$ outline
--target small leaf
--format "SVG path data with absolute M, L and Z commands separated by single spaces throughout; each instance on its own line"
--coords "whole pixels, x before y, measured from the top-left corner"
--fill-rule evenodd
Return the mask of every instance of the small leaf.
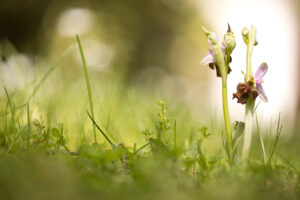
M 60 138 L 61 136 L 61 135 L 57 128 L 52 128 L 52 130 L 51 131 L 53 136 L 57 138 Z
M 201 137 L 205 138 L 211 135 L 212 134 L 208 133 L 207 129 L 209 128 L 206 127 L 201 127 L 203 128 L 198 128 L 197 130 L 201 135 Z

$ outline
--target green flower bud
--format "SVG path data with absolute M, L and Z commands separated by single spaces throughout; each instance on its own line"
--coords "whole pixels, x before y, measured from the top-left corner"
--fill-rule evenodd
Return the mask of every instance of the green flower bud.
M 223 42 L 225 46 L 226 47 L 225 52 L 227 56 L 230 56 L 234 49 L 236 45 L 236 42 L 234 34 L 231 29 L 228 23 L 228 29 L 227 33 L 225 33 Z
M 215 33 L 209 31 L 203 27 L 202 28 L 202 29 L 204 32 L 209 41 L 210 41 L 212 45 L 217 45 L 218 41 Z
M 249 43 L 249 32 L 247 28 L 245 26 L 242 30 L 242 34 L 244 42 L 247 44 Z

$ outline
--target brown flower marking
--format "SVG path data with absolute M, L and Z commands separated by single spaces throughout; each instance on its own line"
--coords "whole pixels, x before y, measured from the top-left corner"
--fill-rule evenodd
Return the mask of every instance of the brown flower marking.
M 213 70 L 216 69 L 216 73 L 217 77 L 221 77 L 221 75 L 220 70 L 216 62 L 212 63 L 209 63 L 209 67 Z M 230 74 L 231 70 L 232 71 L 230 67 L 228 67 L 228 71 L 227 74 Z M 230 55 L 230 64 L 232 60 L 232 59 Z
M 251 81 L 249 81 L 245 83 L 239 83 L 237 86 L 237 92 L 235 93 L 233 93 L 233 99 L 236 98 L 238 99 L 237 103 L 246 104 L 249 97 L 252 96 L 253 101 L 254 100 L 256 99 L 258 95 L 258 91 L 257 90 L 254 86 L 254 82 L 250 80 Z

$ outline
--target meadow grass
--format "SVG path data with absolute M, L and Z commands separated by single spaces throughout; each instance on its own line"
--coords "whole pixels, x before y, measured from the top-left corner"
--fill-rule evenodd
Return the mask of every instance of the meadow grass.
M 26 90 L 27 96 L 11 93 L 4 88 L 6 96 L 1 97 L 0 136 L 0 194 L 3 199 L 200 199 L 299 199 L 299 172 L 298 167 L 300 163 L 298 141 L 292 136 L 288 139 L 281 139 L 283 127 L 279 116 L 275 132 L 270 128 L 270 137 L 265 137 L 268 130 L 262 129 L 257 120 L 257 134 L 254 134 L 253 143 L 248 161 L 241 160 L 242 136 L 243 124 L 237 123 L 234 130 L 234 157 L 233 164 L 229 164 L 225 144 L 223 140 L 224 128 L 218 117 L 212 117 L 203 110 L 199 118 L 194 117 L 195 110 L 174 94 L 153 93 L 144 88 L 129 84 L 124 86 L 124 76 L 113 72 L 89 73 L 85 60 L 79 36 L 77 40 L 83 64 L 84 74 L 79 70 L 71 70 L 73 74 L 63 74 L 60 79 L 51 80 L 51 76 L 58 76 L 59 71 L 54 71 L 59 67 L 67 67 L 62 62 L 72 50 L 68 48 L 41 77 L 31 92 Z M 90 106 L 90 112 L 86 110 Z

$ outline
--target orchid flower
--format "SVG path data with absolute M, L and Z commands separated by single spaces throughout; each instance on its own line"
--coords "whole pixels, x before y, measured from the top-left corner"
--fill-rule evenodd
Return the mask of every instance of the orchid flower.
M 249 97 L 252 96 L 252 98 L 254 101 L 258 95 L 264 102 L 267 102 L 268 100 L 266 95 L 262 86 L 263 80 L 263 78 L 266 73 L 268 69 L 268 65 L 265 62 L 261 64 L 255 73 L 253 77 L 251 76 L 250 80 L 245 83 L 239 83 L 237 87 L 237 92 L 233 94 L 233 99 L 236 98 L 237 98 L 238 101 L 237 102 L 242 104 L 246 104 Z
M 216 69 L 216 75 L 222 79 L 222 100 L 223 108 L 224 122 L 226 131 L 227 145 L 227 151 L 230 165 L 232 163 L 233 155 L 233 142 L 232 138 L 231 125 L 229 113 L 227 93 L 227 75 L 231 70 L 229 64 L 231 60 L 231 56 L 230 56 L 234 49 L 236 44 L 234 35 L 230 28 L 228 24 L 228 32 L 224 35 L 224 39 L 222 45 L 219 45 L 216 34 L 207 30 L 203 26 L 202 28 L 209 42 L 210 47 L 209 52 L 206 56 L 202 59 L 201 64 L 208 64 L 211 69 Z
M 268 68 L 267 62 L 266 64 L 265 62 L 261 64 L 254 75 L 254 79 L 256 84 L 256 88 L 259 94 L 259 96 L 264 102 L 268 102 L 267 96 L 266 95 L 262 86 L 263 80 L 263 78 L 267 72 Z
M 203 65 L 212 64 L 216 63 L 216 61 L 214 53 L 212 47 L 211 42 L 208 38 L 209 46 L 210 44 L 209 53 L 201 60 L 200 64 Z M 224 42 L 221 47 L 221 49 L 223 53 L 224 56 L 225 53 L 225 49 Z M 215 33 L 212 33 L 213 36 L 217 42 L 218 42 L 218 41 L 217 37 Z
M 209 53 L 201 60 L 200 64 L 203 65 L 209 65 L 209 66 L 213 71 L 216 67 L 216 73 L 218 77 L 221 77 L 220 71 L 216 62 L 216 60 L 214 52 L 212 48 L 211 42 L 212 41 L 208 40 L 210 46 L 209 51 Z M 225 57 L 226 50 L 226 46 L 225 42 L 222 42 L 221 49 L 224 56 Z M 218 41 L 217 37 L 215 33 L 212 33 L 212 35 L 215 39 L 218 43 Z M 228 75 L 231 71 L 230 67 L 229 66 L 228 73 Z M 231 61 L 231 56 L 230 58 L 230 63 Z

